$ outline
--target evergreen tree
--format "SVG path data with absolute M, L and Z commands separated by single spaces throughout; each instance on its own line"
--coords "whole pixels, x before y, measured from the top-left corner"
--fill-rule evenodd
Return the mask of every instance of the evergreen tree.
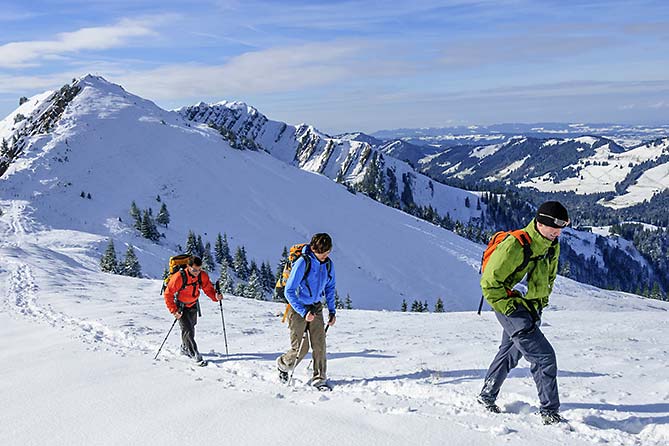
M 419 312 L 422 305 L 417 300 L 413 300 L 411 307 L 411 312 Z
M 223 259 L 226 258 L 226 257 L 223 251 L 223 240 L 221 235 L 219 231 L 216 238 L 214 250 L 215 260 L 218 264 L 222 263 Z
M 262 286 L 263 290 L 267 292 L 271 291 L 272 287 L 271 279 L 272 280 L 271 268 L 268 263 L 262 262 L 260 269 L 260 279 Z
M 441 298 L 438 298 L 435 305 L 434 312 L 437 313 L 443 313 L 444 311 L 444 306 L 443 302 Z
M 135 253 L 132 245 L 129 245 L 127 250 L 125 256 L 121 270 L 121 274 L 126 276 L 135 277 L 141 277 L 141 268 L 137 257 Z
M 284 246 L 283 249 L 282 253 L 281 258 L 277 266 L 277 269 L 275 278 L 275 282 L 278 282 L 281 278 L 283 274 L 283 271 L 287 262 L 288 262 L 288 250 L 286 246 Z
M 142 220 L 141 229 L 141 233 L 143 237 L 155 242 L 159 241 L 160 235 L 158 231 L 154 221 L 149 212 L 145 210 Z
M 221 272 L 219 280 L 219 285 L 222 293 L 231 294 L 234 292 L 233 286 L 233 281 L 229 269 L 229 265 L 226 259 L 224 258 L 220 265 L 220 270 Z
M 245 289 L 245 297 L 251 298 L 259 300 L 264 300 L 264 296 L 262 284 L 259 276 L 257 270 L 252 272 L 249 278 L 249 282 Z
M 655 282 L 649 296 L 651 298 L 659 300 L 663 300 L 663 294 L 658 282 Z
M 347 296 L 345 302 L 345 309 L 352 309 L 352 301 L 349 294 L 347 292 Z
M 239 282 L 236 286 L 234 291 L 234 295 L 242 297 L 245 297 L 245 286 L 243 282 Z
M 186 244 L 186 251 L 185 253 L 192 256 L 197 254 L 197 242 L 196 237 L 193 231 L 191 230 L 188 234 Z
M 135 202 L 136 201 L 132 201 L 129 213 L 131 217 L 132 217 L 134 221 L 134 225 L 135 229 L 140 230 L 141 230 L 142 220 L 140 211 Z
M 101 259 L 100 264 L 102 272 L 107 272 L 115 274 L 118 273 L 119 268 L 115 250 L 114 244 L 112 239 L 110 239 L 107 247 Z
M 335 309 L 343 309 L 344 307 L 343 303 L 341 301 L 339 294 L 337 290 L 335 290 L 335 297 L 334 301 Z
M 227 262 L 231 265 L 233 262 L 233 257 L 232 257 L 228 242 L 227 235 L 225 232 L 223 236 L 222 251 L 223 255 L 227 260 Z
M 244 247 L 241 246 L 237 248 L 233 262 L 233 268 L 237 276 L 242 280 L 247 280 L 249 276 L 248 264 Z
M 169 223 L 170 223 L 170 216 L 165 203 L 162 203 L 158 214 L 156 218 L 156 223 L 162 225 L 166 228 L 167 228 Z
M 254 273 L 258 276 L 260 276 L 260 272 L 256 262 L 255 260 L 251 260 L 249 268 L 249 275 L 253 274 Z
M 429 312 L 429 308 L 428 303 L 429 302 L 425 301 L 422 308 L 422 312 Z
M 403 299 L 401 306 L 401 310 L 402 312 L 406 312 L 408 307 L 405 299 Z
M 201 258 L 203 257 L 204 253 L 204 246 L 203 241 L 201 235 L 198 235 L 197 238 L 196 245 L 197 253 L 196 255 Z
M 214 271 L 215 266 L 214 261 L 212 257 L 211 251 L 211 247 L 209 242 L 207 242 L 204 248 L 204 253 L 202 258 L 203 264 L 205 271 L 210 272 Z

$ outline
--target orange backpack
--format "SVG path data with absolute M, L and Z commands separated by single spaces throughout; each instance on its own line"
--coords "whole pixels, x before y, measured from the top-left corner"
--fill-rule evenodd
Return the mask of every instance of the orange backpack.
M 524 258 L 523 262 L 518 270 L 524 269 L 530 259 L 531 253 L 530 244 L 532 240 L 525 230 L 514 230 L 512 231 L 498 231 L 492 236 L 483 254 L 481 262 L 481 267 L 479 272 L 482 273 L 484 270 L 490 257 L 500 243 L 510 235 L 516 238 L 523 248 L 524 254 Z
M 513 230 L 511 231 L 498 231 L 492 236 L 482 256 L 481 265 L 479 273 L 483 272 L 492 254 L 500 243 L 509 236 L 515 237 L 523 248 L 524 257 L 522 263 L 512 274 L 512 275 L 526 268 L 526 267 L 531 259 L 532 252 L 530 247 L 531 239 L 525 230 Z M 484 300 L 484 296 L 482 294 L 478 310 L 479 316 L 481 313 Z M 507 289 L 507 294 L 511 293 L 511 291 Z

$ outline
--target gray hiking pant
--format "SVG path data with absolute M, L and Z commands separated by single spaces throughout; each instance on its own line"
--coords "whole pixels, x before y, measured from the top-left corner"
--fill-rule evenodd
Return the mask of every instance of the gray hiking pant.
M 303 359 L 309 350 L 309 344 L 311 344 L 313 361 L 313 380 L 326 380 L 326 343 L 325 326 L 322 311 L 316 311 L 314 320 L 308 324 L 308 328 L 306 331 L 306 338 L 302 344 L 302 349 L 298 352 L 301 343 L 307 327 L 307 322 L 300 314 L 294 311 L 292 307 L 289 307 L 287 316 L 289 324 L 291 348 L 277 359 L 277 366 L 283 371 L 288 371 Z
M 560 405 L 557 381 L 557 365 L 556 356 L 553 348 L 540 330 L 540 320 L 535 322 L 529 312 L 524 307 L 520 306 L 509 316 L 494 312 L 503 329 L 502 340 L 497 354 L 493 360 L 486 375 L 484 385 L 480 395 L 484 400 L 495 401 L 499 393 L 501 387 L 509 372 L 517 365 L 520 358 L 524 357 L 531 365 L 530 369 L 536 385 L 540 402 L 540 410 L 557 411 Z
M 198 315 L 197 305 L 190 308 L 184 307 L 181 318 L 179 319 L 179 323 L 181 330 L 182 350 L 187 356 L 194 357 L 199 353 L 197 345 L 195 341 L 195 327 Z

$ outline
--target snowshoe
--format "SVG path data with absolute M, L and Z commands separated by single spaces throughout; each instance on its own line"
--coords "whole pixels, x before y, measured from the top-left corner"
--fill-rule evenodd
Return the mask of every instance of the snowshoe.
M 289 377 L 289 373 L 280 369 L 278 369 L 279 374 L 279 378 L 280 382 L 284 384 L 288 383 Z
M 208 365 L 208 361 L 204 359 L 203 358 L 200 354 L 197 354 L 194 358 L 195 362 L 197 366 L 204 367 Z
M 497 404 L 492 400 L 486 398 L 480 395 L 476 399 L 479 404 L 481 404 L 488 411 L 496 414 L 501 413 L 501 410 Z

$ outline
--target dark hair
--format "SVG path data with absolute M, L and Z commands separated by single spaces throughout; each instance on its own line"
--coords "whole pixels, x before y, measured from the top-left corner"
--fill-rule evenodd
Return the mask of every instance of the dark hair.
M 191 266 L 202 266 L 202 260 L 200 257 L 196 256 L 191 256 L 188 261 L 188 265 Z
M 311 240 L 310 245 L 311 250 L 315 253 L 320 254 L 326 253 L 332 249 L 332 240 L 329 234 L 325 233 L 318 233 L 314 234 Z

